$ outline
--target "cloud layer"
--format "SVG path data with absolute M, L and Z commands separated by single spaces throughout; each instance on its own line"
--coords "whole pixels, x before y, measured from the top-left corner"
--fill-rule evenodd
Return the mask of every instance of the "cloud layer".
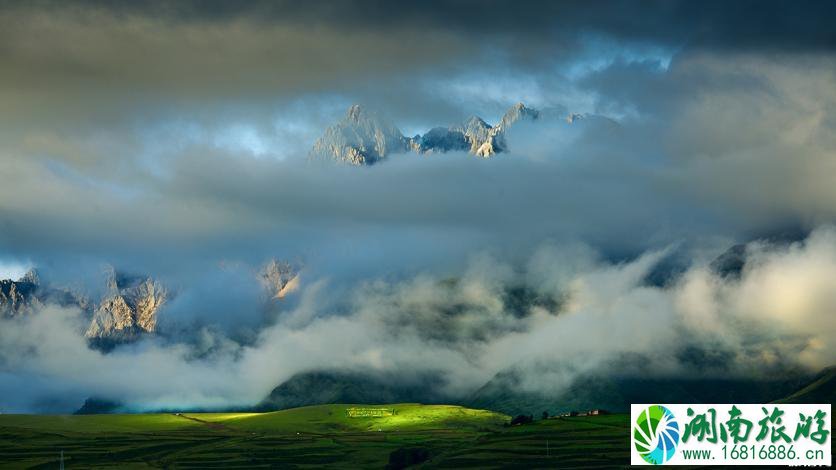
M 5 408 L 34 409 L 60 396 L 65 401 L 50 404 L 56 408 L 72 406 L 92 394 L 131 404 L 136 409 L 249 406 L 261 400 L 276 384 L 303 370 L 332 369 L 441 375 L 446 386 L 442 392 L 455 399 L 468 395 L 498 372 L 523 365 L 541 363 L 572 365 L 563 375 L 533 374 L 523 379 L 523 387 L 544 393 L 569 386 L 574 374 L 608 368 L 617 358 L 634 355 L 661 377 L 761 377 L 773 368 L 794 367 L 815 371 L 836 361 L 836 348 L 832 336 L 836 303 L 836 229 L 823 227 L 803 242 L 782 247 L 749 245 L 750 260 L 739 279 L 724 278 L 698 262 L 667 288 L 648 285 L 645 277 L 666 253 L 654 251 L 627 263 L 605 263 L 588 247 L 541 246 L 520 269 L 486 256 L 473 258 L 462 275 L 453 279 L 424 274 L 398 281 L 375 280 L 356 283 L 350 295 L 330 289 L 326 281 L 309 284 L 294 307 L 285 309 L 273 325 L 262 328 L 253 342 L 244 346 L 207 327 L 192 331 L 191 342 L 151 340 L 105 353 L 89 349 L 81 334 L 84 324 L 79 312 L 51 307 L 22 319 L 4 320 L 0 336 Z M 727 357 L 722 363 L 693 366 L 682 353 L 694 348 Z M 531 290 L 528 295 L 549 301 L 522 302 L 508 294 L 523 286 Z

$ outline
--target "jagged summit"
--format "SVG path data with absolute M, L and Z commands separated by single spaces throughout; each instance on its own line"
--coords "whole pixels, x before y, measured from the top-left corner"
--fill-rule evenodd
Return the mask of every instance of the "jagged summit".
M 475 115 L 472 115 L 463 122 L 461 127 L 471 130 L 476 131 L 488 130 L 493 127 L 490 125 L 480 117 Z
M 168 299 L 167 291 L 163 285 L 150 277 L 130 275 L 117 272 L 114 268 L 108 267 L 105 272 L 106 276 L 107 293 L 96 308 L 85 336 L 92 340 L 123 341 L 131 340 L 144 333 L 153 333 L 156 328 L 158 312 Z
M 37 271 L 33 268 L 17 281 L 7 280 L 0 280 L 0 317 L 10 317 L 32 314 L 47 305 L 78 308 L 92 317 L 86 335 L 89 339 L 115 341 L 132 339 L 142 332 L 153 332 L 156 327 L 158 311 L 167 299 L 166 289 L 158 282 L 148 277 L 125 275 L 108 266 L 105 272 L 106 291 L 97 303 L 91 302 L 86 295 L 74 289 L 43 284 Z
M 89 306 L 89 302 L 84 295 L 72 289 L 65 287 L 59 287 L 44 285 L 37 270 L 33 268 L 17 280 L 6 279 L 0 280 L 0 317 L 12 317 L 31 314 L 48 304 L 58 305 L 65 307 L 78 307 L 85 311 Z
M 119 272 L 112 266 L 107 265 L 104 269 L 105 284 L 110 293 L 118 292 L 120 290 L 138 286 L 141 283 L 146 279 L 145 277 L 132 274 L 128 274 L 123 272 Z
M 549 108 L 542 110 L 528 107 L 521 102 L 508 109 L 496 126 L 492 126 L 478 116 L 472 116 L 461 123 L 447 127 L 435 127 L 422 136 L 406 138 L 397 127 L 360 105 L 353 105 L 339 122 L 327 129 L 314 145 L 309 156 L 310 160 L 333 161 L 358 166 L 375 164 L 395 154 L 414 152 L 420 154 L 456 151 L 465 151 L 484 158 L 508 151 L 507 133 L 517 122 L 531 122 L 540 120 L 561 121 L 571 124 L 584 117 L 577 114 L 567 114 L 563 108 Z
M 352 105 L 342 120 L 327 129 L 314 145 L 309 155 L 310 160 L 335 161 L 355 165 L 370 165 L 376 163 L 392 154 L 403 153 L 411 149 L 410 139 L 405 138 L 398 128 L 376 114 L 358 105 Z
M 0 281 L 0 317 L 13 317 L 31 312 L 34 307 L 40 304 L 40 301 L 36 295 L 37 285 L 22 280 L 16 281 L 6 279 Z
M 521 120 L 537 120 L 540 116 L 540 111 L 535 109 L 526 107 L 523 103 L 517 103 L 506 112 L 501 119 L 499 127 L 506 129 L 510 127 L 515 123 Z
M 361 120 L 366 120 L 373 119 L 373 116 L 366 116 L 366 109 L 357 104 L 350 107 L 346 115 L 346 119 L 351 121 L 357 123 L 361 122 Z
M 287 262 L 274 259 L 270 259 L 262 268 L 258 274 L 258 279 L 268 294 L 272 299 L 281 299 L 299 288 L 299 268 Z
M 41 279 L 39 273 L 33 268 L 18 280 L 0 279 L 0 318 L 11 318 L 37 314 L 46 307 L 53 306 L 79 309 L 89 322 L 84 335 L 92 346 L 107 351 L 123 343 L 127 343 L 160 332 L 158 327 L 161 313 L 176 293 L 151 276 L 126 273 L 109 265 L 103 270 L 100 288 L 92 288 L 93 296 L 88 298 L 89 292 L 73 287 L 51 284 L 48 271 L 45 281 Z M 300 265 L 270 258 L 260 269 L 254 271 L 252 281 L 260 283 L 265 295 L 264 301 L 280 301 L 300 288 Z
M 40 286 L 40 277 L 38 272 L 35 268 L 31 268 L 17 281 L 20 283 L 27 283 L 31 284 L 35 286 Z

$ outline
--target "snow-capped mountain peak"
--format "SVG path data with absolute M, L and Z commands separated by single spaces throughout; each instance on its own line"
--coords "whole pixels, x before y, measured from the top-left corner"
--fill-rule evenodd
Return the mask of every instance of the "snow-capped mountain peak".
M 412 138 L 405 137 L 395 125 L 382 118 L 377 114 L 359 105 L 352 105 L 342 119 L 328 128 L 315 143 L 309 155 L 309 160 L 330 161 L 359 166 L 375 164 L 386 159 L 391 155 L 412 152 L 420 154 L 465 151 L 480 157 L 489 158 L 496 154 L 508 151 L 507 132 L 519 122 L 550 121 L 564 121 L 569 124 L 581 119 L 582 115 L 558 113 L 556 107 L 541 111 L 519 102 L 507 110 L 497 125 L 492 126 L 475 114 L 458 124 L 447 127 L 434 127 L 422 136 L 418 135 Z
M 334 161 L 354 165 L 371 165 L 386 158 L 392 154 L 403 153 L 411 149 L 410 139 L 405 138 L 398 128 L 378 115 L 358 105 L 353 105 L 348 110 L 344 118 L 337 123 L 329 127 L 314 145 L 309 155 L 309 159 L 316 160 Z

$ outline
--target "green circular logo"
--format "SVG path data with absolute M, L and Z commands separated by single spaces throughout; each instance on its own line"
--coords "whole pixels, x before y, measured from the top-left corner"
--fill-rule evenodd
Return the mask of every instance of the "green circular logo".
M 660 465 L 666 463 L 672 458 L 679 443 L 680 435 L 679 425 L 671 411 L 664 406 L 654 405 L 642 411 L 633 426 L 633 444 L 636 450 L 646 462 L 655 465 Z

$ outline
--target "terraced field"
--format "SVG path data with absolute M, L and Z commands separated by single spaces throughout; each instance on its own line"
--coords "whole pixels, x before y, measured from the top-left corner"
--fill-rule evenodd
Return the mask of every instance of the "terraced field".
M 379 406 L 392 414 L 365 411 L 359 413 L 379 416 L 357 416 L 352 408 L 377 408 L 366 405 L 328 405 L 300 408 L 270 413 L 226 413 L 62 416 L 0 415 L 0 468 L 57 468 L 61 450 L 67 468 L 309 468 L 317 467 L 350 468 L 385 468 L 391 453 L 400 449 L 420 449 L 429 458 L 415 468 L 506 468 L 516 466 L 523 468 L 552 467 L 571 468 L 610 467 L 628 463 L 627 416 L 621 415 L 552 419 L 521 426 L 506 427 L 508 416 L 488 411 L 440 405 L 397 404 Z

